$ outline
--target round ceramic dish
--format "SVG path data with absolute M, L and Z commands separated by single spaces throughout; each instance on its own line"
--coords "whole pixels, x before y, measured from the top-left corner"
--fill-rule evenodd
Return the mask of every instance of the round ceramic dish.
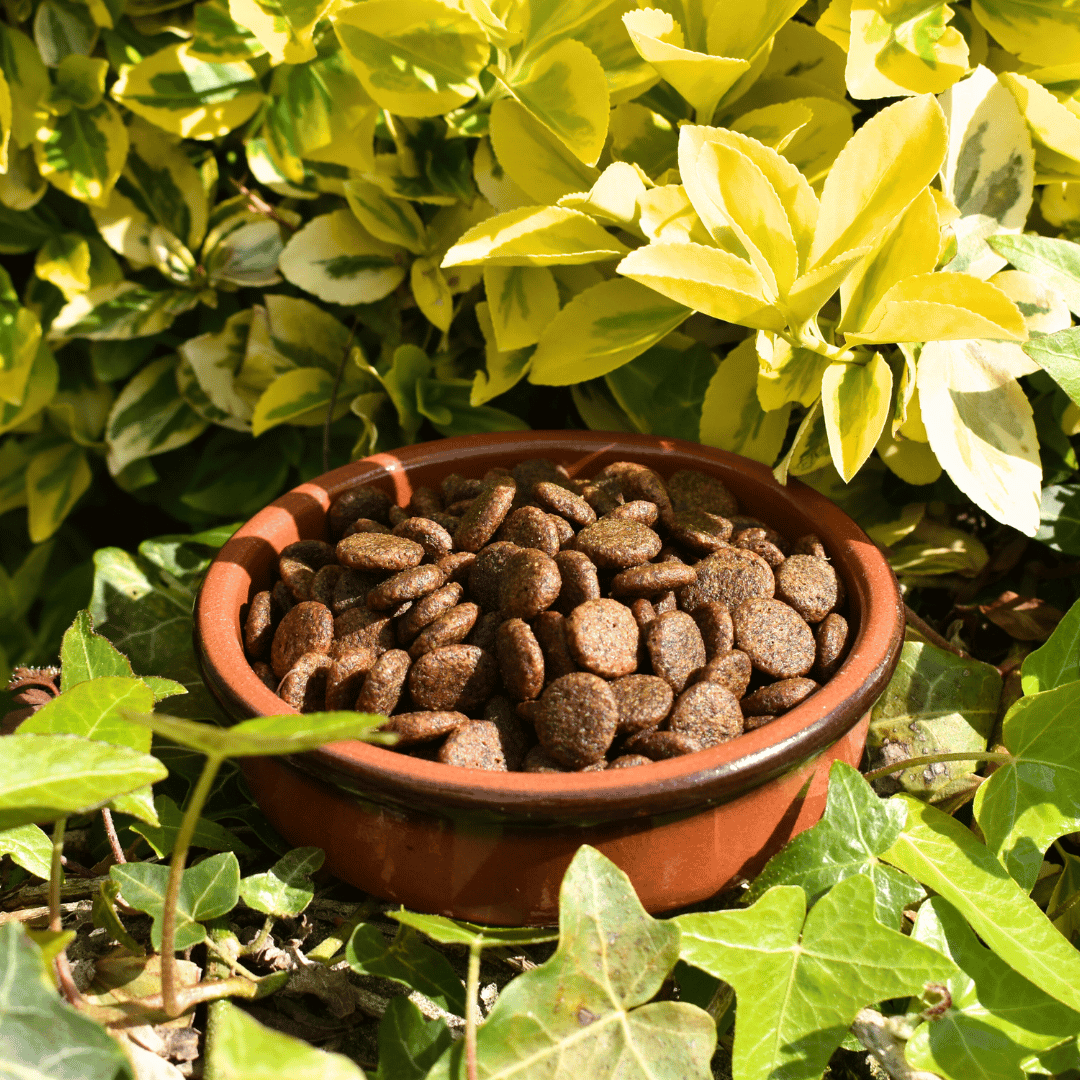
M 903 638 L 903 609 L 891 569 L 874 544 L 838 506 L 796 480 L 780 486 L 767 467 L 729 453 L 674 439 L 621 433 L 532 431 L 444 439 L 356 461 L 290 491 L 247 522 L 223 548 L 207 572 L 195 610 L 195 645 L 205 681 L 226 712 L 236 720 L 291 711 L 251 670 L 242 650 L 242 621 L 251 595 L 271 585 L 280 550 L 298 539 L 326 538 L 329 503 L 353 485 L 376 484 L 405 506 L 415 485 L 435 486 L 449 471 L 475 477 L 533 456 L 561 462 L 572 475 L 590 475 L 611 461 L 630 460 L 647 464 L 665 477 L 678 469 L 695 468 L 722 479 L 743 508 L 792 539 L 811 531 L 820 537 L 846 586 L 853 645 L 840 670 L 819 691 L 778 720 L 714 749 L 631 769 L 581 774 L 499 773 L 455 768 L 351 740 L 291 758 L 242 759 L 245 774 L 260 807 L 289 843 L 323 847 L 328 868 L 341 879 L 412 909 L 508 926 L 554 922 L 561 877 L 579 845 L 593 844 L 627 872 L 647 909 L 660 912 L 704 900 L 742 877 L 750 877 L 793 835 L 817 821 L 824 808 L 829 767 L 835 759 L 857 766 L 865 743 L 870 708 L 892 674 Z

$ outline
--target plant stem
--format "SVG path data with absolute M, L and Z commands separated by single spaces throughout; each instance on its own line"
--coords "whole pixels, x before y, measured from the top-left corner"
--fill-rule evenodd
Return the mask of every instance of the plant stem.
M 337 402 L 337 398 L 345 367 L 349 357 L 352 343 L 359 320 L 358 315 L 354 321 L 339 364 L 333 385 L 323 428 L 322 457 L 323 471 L 327 472 L 330 468 L 330 431 Z
M 466 986 L 466 1032 L 465 1030 L 467 1076 L 468 1080 L 477 1080 L 476 1038 L 481 950 L 481 945 L 474 943 L 470 948 Z
M 258 981 L 258 976 L 251 972 L 241 964 L 210 936 L 203 942 L 207 949 L 215 953 L 226 966 L 230 977 L 238 973 L 254 981 Z
M 263 948 L 269 938 L 274 922 L 274 916 L 268 914 L 257 937 L 241 949 L 241 955 L 248 955 L 256 953 Z
M 102 807 L 101 814 L 105 830 L 115 862 L 119 865 L 125 864 L 127 860 L 118 836 L 111 812 L 108 807 Z
M 869 782 L 899 771 L 949 761 L 987 761 L 1003 763 L 1013 762 L 1017 759 L 1011 753 L 987 751 L 980 752 L 962 751 L 915 757 L 890 764 L 864 774 L 864 778 Z
M 66 824 L 66 817 L 62 817 L 55 822 L 52 837 L 52 852 L 48 896 L 49 916 L 50 914 L 49 931 L 58 932 L 62 929 L 62 918 L 60 908 L 60 880 L 62 872 L 62 854 Z
M 221 755 L 210 755 L 207 759 L 180 824 L 172 856 L 162 915 L 161 974 L 163 1010 L 169 1017 L 176 1017 L 183 1011 L 184 1005 L 179 999 L 178 993 L 175 948 L 176 914 L 180 888 L 188 850 L 200 815 L 209 795 L 215 778 L 225 758 Z
M 1054 922 L 1070 911 L 1080 903 L 1080 890 L 1072 895 L 1051 912 L 1047 912 L 1047 917 Z
M 905 622 L 931 644 L 964 659 L 972 658 L 962 649 L 950 642 L 912 610 L 909 605 L 905 604 Z

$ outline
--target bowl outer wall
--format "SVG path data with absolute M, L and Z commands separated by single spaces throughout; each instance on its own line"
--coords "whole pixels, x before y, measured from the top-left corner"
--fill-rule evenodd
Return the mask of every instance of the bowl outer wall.
M 524 824 L 608 822 L 690 810 L 730 799 L 781 774 L 826 749 L 857 726 L 886 685 L 898 659 L 903 637 L 903 607 L 889 563 L 861 529 L 834 503 L 795 479 L 781 486 L 766 466 L 727 452 L 676 439 L 622 433 L 533 431 L 458 437 L 409 447 L 357 461 L 296 487 L 248 521 L 222 549 L 207 572 L 195 610 L 196 652 L 208 687 L 233 719 L 292 712 L 252 671 L 242 651 L 241 609 L 258 589 L 269 587 L 280 549 L 297 539 L 326 538 L 326 514 L 332 500 L 356 484 L 375 483 L 405 506 L 415 485 L 435 486 L 450 471 L 472 476 L 531 457 L 549 457 L 564 464 L 573 475 L 587 475 L 616 460 L 646 463 L 665 477 L 678 469 L 693 468 L 719 477 L 736 496 L 744 513 L 759 517 L 791 539 L 812 531 L 820 537 L 848 590 L 848 613 L 856 636 L 841 670 L 805 702 L 768 725 L 721 746 L 639 769 L 583 774 L 523 774 L 465 770 L 394 753 L 357 741 L 337 742 L 296 760 L 302 770 L 390 805 L 486 820 L 510 820 Z

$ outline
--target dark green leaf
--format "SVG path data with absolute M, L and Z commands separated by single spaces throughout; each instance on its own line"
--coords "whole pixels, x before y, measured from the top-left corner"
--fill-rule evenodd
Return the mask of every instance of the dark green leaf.
M 159 858 L 170 855 L 174 848 L 183 813 L 172 799 L 162 794 L 153 801 L 160 825 L 156 827 L 142 823 L 131 825 L 132 831 L 144 837 Z M 252 850 L 222 826 L 200 816 L 191 840 L 192 847 L 216 851 L 232 851 L 246 854 Z
M 444 916 L 421 914 L 402 910 L 387 912 L 388 916 L 403 924 L 411 927 L 444 944 L 458 944 L 482 949 L 499 946 L 519 946 L 543 943 L 558 940 L 558 931 L 538 928 L 487 927 L 448 918 Z
M 1080 486 L 1073 484 L 1055 484 L 1043 489 L 1040 507 L 1040 525 L 1035 538 L 1055 550 L 1069 555 L 1080 555 Z
M 747 892 L 745 902 L 753 903 L 776 884 L 802 886 L 810 907 L 838 882 L 856 874 L 866 874 L 875 886 L 875 918 L 895 931 L 901 929 L 904 908 L 922 898 L 924 892 L 913 879 L 880 862 L 877 857 L 895 842 L 907 816 L 898 804 L 881 800 L 857 771 L 846 763 L 837 761 L 831 766 L 826 810 L 820 822 L 797 836 L 772 858 Z
M 453 1037 L 445 1022 L 439 1019 L 427 1021 L 419 1009 L 407 996 L 401 995 L 391 1000 L 380 1023 L 378 1033 L 378 1069 L 373 1080 L 423 1080 L 440 1055 L 453 1043 Z
M 988 238 L 989 245 L 1015 267 L 1032 274 L 1059 294 L 1071 311 L 1080 315 L 1080 246 L 1067 240 L 1051 238 L 1032 234 L 1012 235 L 1001 234 Z
M 183 872 L 177 907 L 175 947 L 179 952 L 206 939 L 206 932 L 201 922 L 226 914 L 237 904 L 240 875 L 236 854 L 225 852 L 210 857 Z M 151 942 L 156 951 L 161 949 L 161 923 L 169 869 L 166 865 L 150 863 L 128 863 L 110 868 L 110 877 L 118 885 L 127 904 L 152 916 Z
M 420 415 L 429 419 L 438 432 L 445 437 L 497 431 L 529 430 L 529 425 L 513 414 L 489 405 L 474 406 L 470 404 L 472 380 L 419 378 L 416 383 L 416 406 Z
M 131 953 L 138 956 L 145 955 L 145 950 L 130 934 L 124 926 L 116 910 L 115 903 L 120 889 L 114 880 L 99 879 L 97 895 L 93 897 L 92 918 L 94 927 L 106 930 L 110 938 L 118 942 Z
M 1080 679 L 1080 602 L 1074 604 L 1058 624 L 1048 640 L 1025 658 L 1022 667 L 1022 688 L 1025 695 L 1033 695 Z
M 265 873 L 244 878 L 240 884 L 240 897 L 248 907 L 266 914 L 282 917 L 299 915 L 309 905 L 314 896 L 314 887 L 310 875 L 321 867 L 325 858 L 324 850 L 316 847 L 302 847 L 289 852 Z
M 151 749 L 151 734 L 146 728 L 129 722 L 123 716 L 128 709 L 140 712 L 154 708 L 154 693 L 142 680 L 134 678 L 102 677 L 81 682 L 47 703 L 20 726 L 23 734 L 76 735 L 130 748 L 145 754 Z

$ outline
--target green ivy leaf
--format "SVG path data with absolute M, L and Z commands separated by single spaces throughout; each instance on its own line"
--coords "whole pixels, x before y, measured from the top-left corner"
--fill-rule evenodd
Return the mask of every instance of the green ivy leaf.
M 51 700 L 20 725 L 20 731 L 25 734 L 75 735 L 127 747 L 145 754 L 150 751 L 151 735 L 146 728 L 130 723 L 122 717 L 126 710 L 147 711 L 154 705 L 153 692 L 142 680 L 128 677 L 101 677 L 82 682 Z
M 118 796 L 165 778 L 167 771 L 156 758 L 126 748 L 69 735 L 16 733 L 0 740 L 0 829 L 34 822 L 43 823 L 98 808 Z
M 1022 669 L 1022 691 L 1028 696 L 1055 689 L 1068 683 L 1080 680 L 1080 601 L 1072 606 L 1044 644 L 1024 658 Z
M 159 825 L 137 824 L 131 826 L 132 830 L 145 838 L 159 858 L 167 857 L 172 853 L 184 814 L 173 800 L 164 794 L 154 799 L 154 808 L 159 821 Z M 227 829 L 213 821 L 200 817 L 197 822 L 190 842 L 193 847 L 216 851 L 231 851 L 239 853 L 249 853 L 253 850 L 238 839 Z
M 86 610 L 79 612 L 75 620 L 65 633 L 61 647 L 61 691 L 66 692 L 81 682 L 102 677 L 134 677 L 130 662 L 104 637 L 94 632 L 93 616 Z
M 105 929 L 111 938 L 119 943 L 135 956 L 145 956 L 145 949 L 131 935 L 124 926 L 116 910 L 116 900 L 119 894 L 119 888 L 115 881 L 103 878 L 98 881 L 98 893 L 93 897 L 92 914 L 93 926 Z
M 378 1033 L 378 1070 L 372 1080 L 423 1080 L 437 1060 L 453 1042 L 453 1037 L 446 1023 L 440 1019 L 428 1021 L 413 1002 L 405 994 L 392 998 L 380 1023 Z
M 488 927 L 435 915 L 428 915 L 401 910 L 387 912 L 388 916 L 403 924 L 420 931 L 440 943 L 461 945 L 479 949 L 503 946 L 520 946 L 544 943 L 559 940 L 558 931 L 542 928 Z
M 71 1007 L 56 993 L 46 972 L 40 948 L 27 936 L 19 924 L 8 922 L 0 926 L 0 968 L 6 975 L 0 983 L 0 1024 L 5 1032 L 0 1051 L 0 1071 L 9 1076 L 31 1079 L 49 1077 L 85 1080 L 135 1080 L 132 1069 L 119 1045 L 102 1026 Z
M 806 894 L 808 906 L 812 906 L 836 884 L 854 875 L 863 874 L 873 882 L 875 890 L 874 917 L 883 925 L 895 930 L 901 929 L 904 908 L 926 895 L 915 881 L 881 862 L 878 857 L 896 841 L 907 817 L 898 804 L 881 800 L 857 771 L 842 761 L 831 766 L 827 803 L 823 817 L 817 824 L 794 838 L 776 855 L 772 857 L 760 875 L 754 880 L 744 898 L 747 903 L 755 902 L 774 886 L 800 886 Z
M 325 851 L 316 847 L 304 847 L 291 850 L 264 873 L 247 877 L 240 882 L 240 897 L 248 907 L 265 914 L 283 917 L 299 915 L 311 902 L 314 897 L 314 888 L 310 875 L 321 867 L 325 858 Z
M 184 871 L 177 904 L 175 948 L 182 951 L 205 940 L 206 932 L 202 922 L 224 915 L 238 902 L 240 874 L 236 855 L 232 852 L 224 852 L 207 858 Z M 127 904 L 152 916 L 151 941 L 156 950 L 161 950 L 163 906 L 170 869 L 166 864 L 145 863 L 128 863 L 110 868 L 110 877 L 119 887 Z
M 992 236 L 987 241 L 991 248 L 1017 268 L 1032 274 L 1059 294 L 1074 314 L 1080 314 L 1080 245 L 1065 239 L 1026 234 Z
M 618 1075 L 627 1080 L 707 1080 L 716 1034 L 714 1021 L 698 1007 L 682 1002 L 661 1001 L 649 1004 L 678 960 L 680 936 L 676 923 L 654 920 L 642 907 L 628 878 L 593 847 L 581 846 L 568 869 L 560 891 L 560 931 L 558 951 L 544 964 L 514 979 L 502 993 L 477 1035 L 478 1072 L 489 1079 L 585 1074 L 596 1070 L 598 1061 L 618 1062 Z M 443 1056 L 429 1075 L 431 1080 L 466 1077 L 464 1048 L 459 1042 Z
M 18 865 L 34 876 L 47 880 L 50 876 L 52 845 L 50 837 L 35 824 L 25 824 L 0 831 L 0 856 L 7 855 Z
M 817 1080 L 860 1009 L 888 998 L 921 993 L 926 984 L 942 982 L 956 970 L 952 962 L 934 950 L 883 926 L 875 920 L 875 889 L 869 877 L 860 874 L 841 881 L 806 914 L 806 899 L 801 887 L 776 886 L 747 910 L 684 915 L 673 920 L 683 932 L 681 959 L 733 985 L 737 999 L 733 1072 L 743 1080 L 760 1080 L 782 1074 L 787 1080 Z

